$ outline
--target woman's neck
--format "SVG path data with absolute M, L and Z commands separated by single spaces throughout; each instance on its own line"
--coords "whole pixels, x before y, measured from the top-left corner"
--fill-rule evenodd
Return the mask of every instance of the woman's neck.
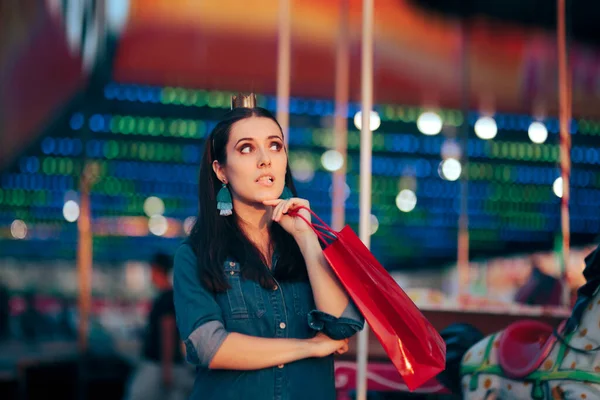
M 270 260 L 272 250 L 270 244 L 270 226 L 272 222 L 272 207 L 250 205 L 239 202 L 234 202 L 234 211 L 237 217 L 240 228 L 248 238 L 258 249 L 262 253 L 266 260 Z

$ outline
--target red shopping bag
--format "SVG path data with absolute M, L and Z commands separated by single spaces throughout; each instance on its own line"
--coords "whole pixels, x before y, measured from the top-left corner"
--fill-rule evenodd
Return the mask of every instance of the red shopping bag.
M 344 227 L 340 232 L 336 232 L 325 224 L 316 214 L 304 206 L 321 224 L 311 223 L 295 210 L 294 214 L 308 222 L 326 246 L 323 252 L 328 262 L 347 292 L 363 315 L 389 357 L 411 391 L 415 390 L 445 369 L 446 347 L 443 339 L 418 308 L 377 260 L 349 226 Z

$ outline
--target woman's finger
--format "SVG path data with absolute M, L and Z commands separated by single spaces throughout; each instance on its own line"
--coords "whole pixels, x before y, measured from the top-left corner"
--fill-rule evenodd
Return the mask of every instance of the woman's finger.
M 285 204 L 285 201 L 281 201 L 274 209 L 272 214 L 273 220 L 278 222 L 280 219 L 281 212 L 282 208 Z
M 309 208 L 309 203 L 307 200 L 296 198 L 291 198 L 284 207 L 283 213 L 285 214 L 291 209 L 295 209 L 302 206 Z

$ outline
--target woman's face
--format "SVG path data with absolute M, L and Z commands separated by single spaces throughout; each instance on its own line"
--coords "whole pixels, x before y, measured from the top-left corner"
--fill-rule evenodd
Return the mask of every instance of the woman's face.
M 213 169 L 221 181 L 228 183 L 233 199 L 249 204 L 261 203 L 266 200 L 278 199 L 284 189 L 287 163 L 287 155 L 284 148 L 283 136 L 277 124 L 269 118 L 257 117 L 251 117 L 239 121 L 232 125 L 226 149 L 226 155 L 227 159 L 225 165 L 220 165 L 216 160 L 213 164 Z

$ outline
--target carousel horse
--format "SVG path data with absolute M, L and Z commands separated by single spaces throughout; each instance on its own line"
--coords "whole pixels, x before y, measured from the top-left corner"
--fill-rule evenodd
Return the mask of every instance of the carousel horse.
M 585 258 L 586 266 L 583 273 L 587 282 L 577 291 L 577 300 L 570 317 L 556 328 L 537 321 L 525 320 L 514 323 L 504 330 L 481 339 L 481 334 L 472 326 L 465 324 L 455 324 L 440 332 L 447 345 L 447 369 L 437 378 L 456 394 L 462 393 L 463 399 L 536 399 L 600 399 L 600 246 Z

